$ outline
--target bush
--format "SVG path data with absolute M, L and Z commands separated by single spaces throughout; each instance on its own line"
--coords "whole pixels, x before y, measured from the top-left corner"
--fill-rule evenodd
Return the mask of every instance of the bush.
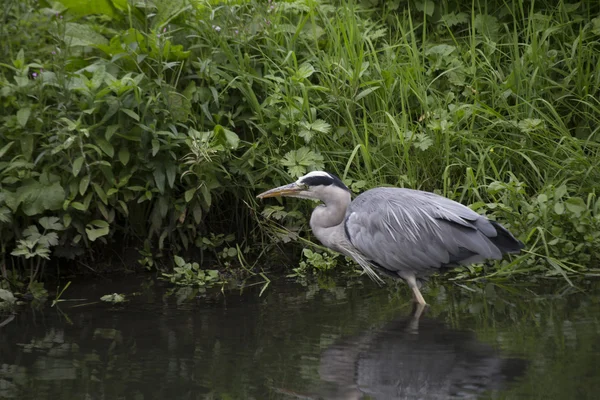
M 7 265 L 29 272 L 33 282 L 43 260 L 53 255 L 74 258 L 116 243 L 149 249 L 151 255 L 205 247 L 203 240 L 211 234 L 234 234 L 237 242 L 262 243 L 265 231 L 273 241 L 291 241 L 306 231 L 307 204 L 287 205 L 285 210 L 268 206 L 263 214 L 276 223 L 268 231 L 253 211 L 260 208 L 253 198 L 259 190 L 291 180 L 310 170 L 325 168 L 340 175 L 354 191 L 385 184 L 437 191 L 500 219 L 526 241 L 530 251 L 517 264 L 505 264 L 501 271 L 549 274 L 578 272 L 598 259 L 598 202 L 594 192 L 599 178 L 598 139 L 600 74 L 596 73 L 600 32 L 599 5 L 583 2 L 575 5 L 520 1 L 515 8 L 491 0 L 475 6 L 451 2 L 444 6 L 422 1 L 383 2 L 367 7 L 351 3 L 299 1 L 270 2 L 175 0 L 132 4 L 121 0 L 78 4 L 67 0 L 54 3 L 12 2 L 3 9 L 2 44 L 6 62 L 0 63 L 0 240 L 4 277 L 8 277 Z

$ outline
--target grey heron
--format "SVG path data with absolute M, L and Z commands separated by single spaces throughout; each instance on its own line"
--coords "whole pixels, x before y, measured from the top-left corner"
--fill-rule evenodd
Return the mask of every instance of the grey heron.
M 492 221 L 461 204 L 434 193 L 404 188 L 380 187 L 368 190 L 351 200 L 351 191 L 336 175 L 322 171 L 314 171 L 300 177 L 296 182 L 269 190 L 258 195 L 261 199 L 279 196 L 318 200 L 323 202 L 312 211 L 310 226 L 315 236 L 323 245 L 356 261 L 373 280 L 382 281 L 375 270 L 390 276 L 403 279 L 412 290 L 415 301 L 422 306 L 426 303 L 419 289 L 423 283 L 431 274 L 458 266 L 481 262 L 490 259 L 501 259 L 504 254 L 520 252 L 524 245 L 499 223 Z

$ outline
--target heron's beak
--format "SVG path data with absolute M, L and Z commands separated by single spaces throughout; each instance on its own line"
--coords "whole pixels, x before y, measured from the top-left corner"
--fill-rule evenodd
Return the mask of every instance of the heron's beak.
M 257 198 L 262 199 L 272 197 L 287 196 L 294 195 L 304 190 L 303 188 L 295 183 L 293 183 L 286 185 L 282 186 L 269 190 L 258 195 Z

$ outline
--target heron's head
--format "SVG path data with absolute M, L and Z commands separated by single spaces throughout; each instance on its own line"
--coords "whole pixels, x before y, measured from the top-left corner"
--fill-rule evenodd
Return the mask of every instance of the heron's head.
M 258 195 L 257 197 L 262 199 L 264 198 L 284 196 L 285 197 L 292 197 L 308 199 L 320 200 L 326 203 L 330 201 L 350 199 L 350 191 L 346 185 L 336 176 L 330 173 L 322 171 L 313 171 L 299 178 L 296 182 L 269 190 Z

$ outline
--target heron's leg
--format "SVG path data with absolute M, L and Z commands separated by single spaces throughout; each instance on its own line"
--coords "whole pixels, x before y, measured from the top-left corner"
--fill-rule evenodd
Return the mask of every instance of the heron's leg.
M 427 304 L 424 299 L 419 289 L 418 284 L 414 275 L 415 274 L 406 273 L 402 273 L 400 276 L 405 280 L 413 292 L 414 298 L 414 299 L 418 304 L 425 305 Z
M 424 311 L 428 306 L 420 303 L 416 303 L 413 308 L 413 310 L 411 314 L 411 318 L 415 320 L 419 320 Z
M 411 314 L 411 318 L 409 322 L 407 327 L 407 331 L 410 333 L 418 334 L 419 321 L 421 316 L 426 308 L 427 308 L 427 306 L 420 303 L 415 303 Z

